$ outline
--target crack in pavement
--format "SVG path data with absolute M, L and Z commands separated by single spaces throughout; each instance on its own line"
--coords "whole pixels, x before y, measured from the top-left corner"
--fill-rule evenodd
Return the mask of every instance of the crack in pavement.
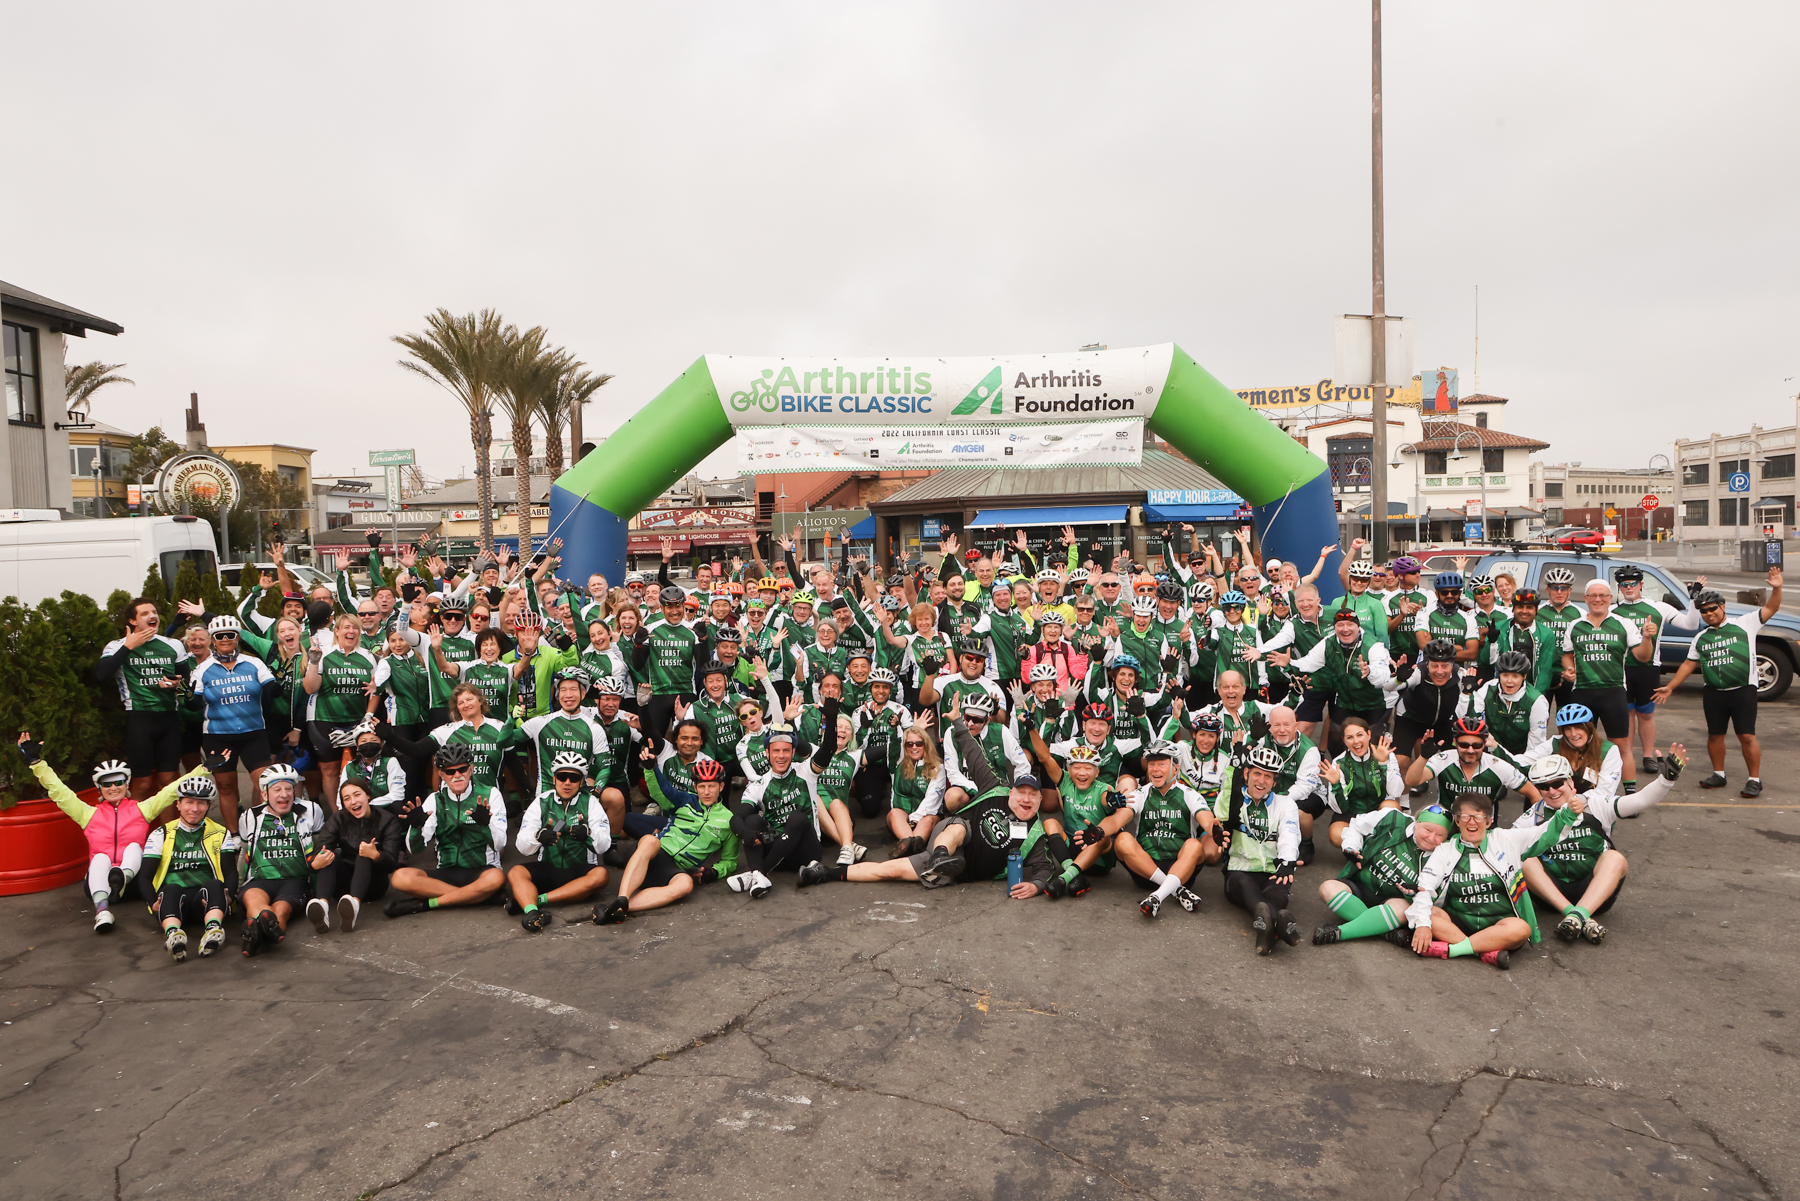
M 1465 1139 L 1456 1163 L 1434 1191 L 1432 1197 L 1434 1201 L 1441 1197 L 1445 1188 L 1460 1174 L 1475 1140 L 1479 1137 L 1486 1123 L 1509 1091 L 1512 1083 L 1512 1078 L 1503 1078 L 1500 1089 L 1484 1110 Z
M 1736 1163 L 1758 1183 L 1771 1198 L 1781 1198 L 1782 1194 L 1773 1181 L 1768 1178 L 1742 1154 L 1724 1140 L 1718 1131 L 1708 1122 L 1690 1113 L 1672 1093 L 1665 1097 L 1676 1111 L 1714 1142 L 1716 1146 Z
M 167 1118 L 180 1106 L 203 1089 L 205 1085 L 197 1085 L 196 1087 L 170 1105 L 162 1114 L 138 1131 L 134 1136 L 124 1158 L 115 1165 L 113 1171 L 115 1186 L 114 1201 L 122 1201 L 122 1171 L 132 1158 L 138 1144 L 146 1133 Z

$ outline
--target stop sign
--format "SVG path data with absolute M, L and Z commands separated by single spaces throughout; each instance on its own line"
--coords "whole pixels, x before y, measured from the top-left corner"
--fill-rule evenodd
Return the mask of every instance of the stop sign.
M 1659 501 L 1658 497 L 1652 494 L 1647 494 L 1640 499 L 1640 507 L 1647 512 L 1653 511 L 1659 507 Z

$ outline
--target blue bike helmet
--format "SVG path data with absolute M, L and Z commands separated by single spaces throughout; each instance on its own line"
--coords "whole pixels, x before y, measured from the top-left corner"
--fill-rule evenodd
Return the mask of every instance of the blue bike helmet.
M 1249 603 L 1246 595 L 1237 589 L 1233 589 L 1224 593 L 1219 599 L 1220 608 L 1239 607 L 1245 607 Z
M 1461 590 L 1464 586 L 1464 578 L 1460 573 L 1452 571 L 1439 573 L 1435 578 L 1434 585 L 1435 590 Z
M 1588 706 L 1578 703 L 1568 703 L 1556 710 L 1555 719 L 1558 727 L 1591 722 L 1594 718 L 1594 713 Z

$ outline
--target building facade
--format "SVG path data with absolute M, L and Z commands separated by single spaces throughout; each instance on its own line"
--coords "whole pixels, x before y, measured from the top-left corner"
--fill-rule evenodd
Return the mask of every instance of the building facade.
M 69 446 L 71 501 L 70 511 L 74 517 L 128 516 L 133 512 L 128 506 L 128 486 L 137 482 L 126 478 L 131 446 L 137 434 L 102 422 L 93 422 L 87 426 L 65 430 Z M 105 513 L 96 503 L 96 495 L 106 499 Z
M 1751 426 L 1748 432 L 1677 440 L 1674 444 L 1676 483 L 1676 538 L 1687 541 L 1713 539 L 1734 540 L 1760 536 L 1765 522 L 1759 519 L 1778 509 L 1783 536 L 1795 528 L 1796 427 L 1791 424 L 1775 427 Z
M 21 288 L 0 281 L 0 321 L 4 327 L 4 365 L 9 427 L 7 437 L 0 441 L 0 508 L 58 510 L 65 516 L 75 516 L 73 474 L 65 465 L 69 462 L 69 425 L 76 424 L 66 412 L 65 359 L 68 337 L 85 337 L 89 330 L 115 335 L 124 333 L 120 325 Z
M 1613 524 L 1623 540 L 1670 537 L 1675 521 L 1673 474 L 1667 467 L 1608 468 L 1574 463 L 1532 463 L 1530 480 L 1533 505 L 1543 509 L 1547 526 L 1577 525 L 1597 529 Z M 1658 507 L 1648 512 L 1641 507 L 1644 497 L 1655 495 Z

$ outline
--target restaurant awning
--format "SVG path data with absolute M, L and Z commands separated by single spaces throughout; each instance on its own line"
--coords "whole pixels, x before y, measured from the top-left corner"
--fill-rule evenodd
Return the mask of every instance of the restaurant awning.
M 1126 522 L 1128 507 L 1123 505 L 1094 505 L 986 510 L 978 512 L 974 521 L 969 523 L 968 528 L 1098 524 L 1117 524 Z

